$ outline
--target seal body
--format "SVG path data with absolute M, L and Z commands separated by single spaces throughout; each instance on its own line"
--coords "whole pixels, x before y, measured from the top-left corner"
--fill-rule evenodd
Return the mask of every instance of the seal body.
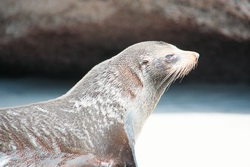
M 0 165 L 14 166 L 17 164 L 39 166 L 136 166 L 136 162 L 134 152 L 134 145 L 144 123 L 150 114 L 154 109 L 164 91 L 175 79 L 186 76 L 197 63 L 199 55 L 194 52 L 181 50 L 170 44 L 154 41 L 137 43 L 129 47 L 117 55 L 97 65 L 88 73 L 68 92 L 59 98 L 44 102 L 13 108 L 5 108 L 0 110 Z

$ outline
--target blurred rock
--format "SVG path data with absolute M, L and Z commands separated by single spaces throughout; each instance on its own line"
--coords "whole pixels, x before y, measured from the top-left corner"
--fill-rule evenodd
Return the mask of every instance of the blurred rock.
M 23 75 L 32 74 L 36 75 L 40 74 L 52 76 L 67 77 L 81 77 L 93 66 L 99 62 L 112 56 L 128 46 L 137 42 L 148 40 L 161 40 L 172 43 L 183 49 L 190 49 L 198 51 L 201 55 L 199 68 L 191 74 L 188 80 L 246 82 L 250 82 L 250 76 L 248 75 L 250 58 L 250 2 L 246 0 L 202 0 L 198 1 L 192 0 L 136 0 L 119 1 L 113 0 L 62 0 L 58 1 L 52 0 L 45 0 L 41 1 L 33 0 L 0 0 L 0 75 Z

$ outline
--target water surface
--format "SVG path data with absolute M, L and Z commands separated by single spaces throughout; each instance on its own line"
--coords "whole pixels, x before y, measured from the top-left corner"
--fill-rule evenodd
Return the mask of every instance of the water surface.
M 250 85 L 236 84 L 227 85 L 225 84 L 181 84 L 177 83 L 172 85 L 168 91 L 163 95 L 154 113 L 178 113 L 189 112 L 222 113 L 235 113 L 250 114 Z M 0 107 L 8 107 L 26 104 L 36 102 L 52 99 L 60 96 L 67 92 L 75 83 L 75 81 L 56 80 L 42 79 L 36 78 L 12 79 L 8 79 L 0 78 Z

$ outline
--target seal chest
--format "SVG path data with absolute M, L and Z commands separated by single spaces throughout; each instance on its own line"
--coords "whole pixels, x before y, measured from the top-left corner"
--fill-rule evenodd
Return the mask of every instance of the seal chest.
M 170 86 L 173 81 L 186 75 L 195 67 L 198 61 L 199 54 L 194 52 L 181 50 L 174 46 L 163 42 L 151 41 L 136 44 L 129 47 L 117 55 L 97 65 L 84 76 L 71 90 L 61 97 L 49 101 L 12 108 L 5 108 L 0 110 L 0 160 L 4 163 L 14 167 L 16 165 L 61 166 L 136 166 L 134 150 L 134 145 L 146 120 L 154 109 L 166 88 Z

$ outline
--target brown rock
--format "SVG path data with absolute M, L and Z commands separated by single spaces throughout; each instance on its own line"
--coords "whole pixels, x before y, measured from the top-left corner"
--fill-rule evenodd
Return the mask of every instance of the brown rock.
M 246 63 L 250 61 L 250 38 L 250 2 L 247 0 L 203 0 L 199 1 L 191 0 L 139 0 L 135 1 L 131 0 L 124 1 L 108 0 L 62 0 L 58 1 L 50 0 L 37 1 L 31 0 L 24 0 L 20 1 L 12 0 L 1 0 L 0 6 L 0 75 L 6 75 L 41 74 L 54 76 L 75 77 L 80 77 L 95 64 L 119 52 L 126 47 L 134 43 L 147 40 L 161 40 L 172 43 L 184 49 L 192 49 L 198 51 L 201 55 L 199 69 L 195 71 L 189 80 L 220 81 L 245 81 L 250 82 L 250 77 L 246 71 L 250 71 L 250 66 Z

